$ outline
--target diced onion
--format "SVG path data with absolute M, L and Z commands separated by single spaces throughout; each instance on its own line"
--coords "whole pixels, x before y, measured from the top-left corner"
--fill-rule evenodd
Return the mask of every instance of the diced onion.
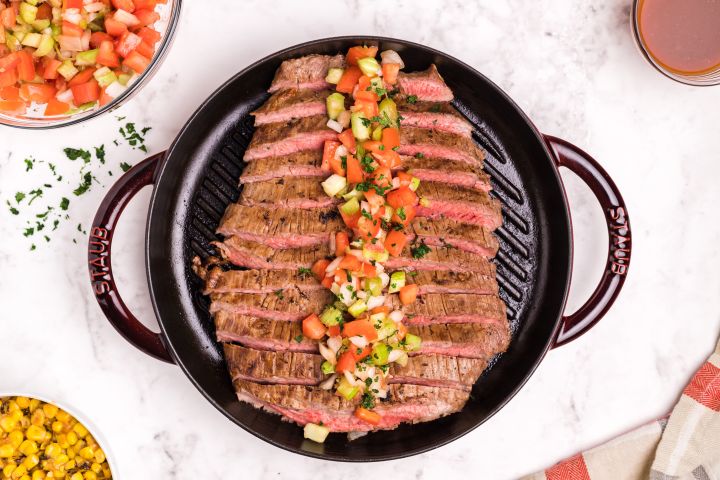
M 319 349 L 320 353 L 324 359 L 328 361 L 330 364 L 335 365 L 337 361 L 335 353 L 330 348 L 326 346 L 322 343 L 319 344 Z
M 92 3 L 88 3 L 84 5 L 84 9 L 88 12 L 92 13 L 96 13 L 99 12 L 105 8 L 105 5 L 101 2 L 94 2 Z
M 78 9 L 74 8 L 67 8 L 62 14 L 63 21 L 64 20 L 75 25 L 79 25 L 83 20 L 82 15 Z
M 116 81 L 106 87 L 105 92 L 109 97 L 115 98 L 123 93 L 127 88 L 118 82 Z
M 338 257 L 328 264 L 328 265 L 326 269 L 326 276 L 333 276 L 339 265 L 342 261 L 343 257 Z
M 392 184 L 393 189 L 396 189 L 400 187 L 400 179 L 396 177 L 394 177 L 391 182 Z
M 361 290 L 356 292 L 357 297 L 362 300 L 365 300 L 368 296 L 367 292 Z
M 345 129 L 349 127 L 350 123 L 351 116 L 351 112 L 347 110 L 343 110 L 345 111 L 341 112 L 337 119 L 337 122 Z
M 342 337 L 340 336 L 335 336 L 333 337 L 329 337 L 327 341 L 328 346 L 334 353 L 338 352 L 342 345 Z
M 71 103 L 73 100 L 73 94 L 71 89 L 68 89 L 62 92 L 61 92 L 56 95 L 56 99 L 61 102 L 67 103 Z
M 343 129 L 343 127 L 338 121 L 330 119 L 327 123 L 326 125 L 331 129 L 337 132 L 337 133 L 341 133 Z
M 379 276 L 381 280 L 382 284 L 382 287 L 385 288 L 389 283 L 390 277 L 388 274 L 384 273 L 380 273 Z
M 333 374 L 325 380 L 319 384 L 319 387 L 324 390 L 331 390 L 337 377 L 337 374 Z
M 375 297 L 370 297 L 367 301 L 367 305 L 369 310 L 379 307 L 383 305 L 385 301 L 385 296 L 373 296 Z
M 381 58 L 381 64 L 399 64 L 402 70 L 405 66 L 405 65 L 400 56 L 396 51 L 391 50 L 387 50 L 380 53 Z
M 342 156 L 346 156 L 348 155 L 348 151 L 346 147 L 343 145 L 341 145 L 336 149 L 335 154 L 335 158 L 341 158 Z
M 405 352 L 399 349 L 394 349 L 389 353 L 388 358 L 388 362 L 391 363 L 397 361 Z
M 315 442 L 319 443 L 323 443 L 327 437 L 330 431 L 327 427 L 311 423 L 307 423 L 304 427 L 304 437 Z
M 361 260 L 364 260 L 364 257 L 361 250 L 353 249 L 348 249 L 346 253 L 355 257 Z
M 389 318 L 394 322 L 401 322 L 404 317 L 403 311 L 395 310 L 389 314 Z
M 128 27 L 132 27 L 137 26 L 141 24 L 140 20 L 136 16 L 129 12 L 122 9 L 118 9 L 113 15 L 113 19 L 118 22 L 125 24 Z
M 352 343 L 359 348 L 365 348 L 368 344 L 368 340 L 363 336 L 354 336 L 349 338 L 350 342 Z
M 85 30 L 82 35 L 81 37 L 82 45 L 83 49 L 81 50 L 86 51 L 90 49 L 90 40 L 92 33 L 90 30 Z

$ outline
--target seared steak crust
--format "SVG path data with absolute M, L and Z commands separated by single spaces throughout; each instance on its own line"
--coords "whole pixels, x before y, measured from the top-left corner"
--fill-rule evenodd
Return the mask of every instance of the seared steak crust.
M 484 159 L 484 152 L 469 138 L 444 132 L 418 128 L 401 128 L 401 144 L 397 151 L 401 154 L 414 156 L 418 154 L 427 157 L 434 157 L 467 163 L 477 167 L 481 167 Z
M 258 127 L 244 155 L 244 160 L 250 161 L 268 157 L 287 155 L 300 151 L 322 149 L 325 140 L 333 140 L 337 139 L 337 134 L 326 126 L 327 120 L 326 115 L 316 115 L 286 122 L 266 124 Z
M 270 180 L 285 177 L 313 177 L 324 178 L 329 176 L 330 172 L 325 171 L 320 168 L 322 160 L 322 151 L 311 150 L 294 153 L 286 156 L 264 158 L 262 161 L 247 163 L 239 180 L 241 184 Z
M 324 80 L 327 74 L 328 69 L 342 67 L 344 64 L 344 56 L 339 54 L 334 56 L 320 55 L 310 55 L 294 59 L 290 59 L 283 62 L 276 73 L 271 85 L 268 91 L 272 93 L 279 90 L 294 89 L 300 89 L 321 90 L 329 86 Z
M 398 84 L 401 94 L 401 98 L 411 96 L 415 96 L 418 100 L 428 102 L 448 102 L 452 101 L 454 97 L 452 92 L 447 85 L 433 63 L 427 70 L 419 72 L 407 73 L 401 72 L 398 77 Z
M 210 312 L 215 313 L 222 311 L 265 318 L 289 321 L 301 320 L 313 312 L 321 311 L 328 303 L 332 303 L 336 297 L 328 290 L 312 292 L 305 292 L 289 290 L 284 290 L 276 293 L 262 295 L 235 293 L 227 293 L 211 294 Z
M 318 115 L 322 115 L 326 114 L 325 98 L 332 92 L 325 90 L 316 91 L 310 90 L 300 90 L 292 89 L 275 92 L 260 108 L 251 113 L 255 118 L 255 125 L 262 125 L 271 123 L 286 122 L 295 119 Z
M 429 325 L 435 323 L 493 323 L 501 325 L 507 325 L 506 309 L 505 304 L 497 295 L 449 294 L 428 294 L 420 297 L 412 304 L 403 306 L 397 297 L 389 297 L 394 308 L 402 309 L 406 315 L 405 323 L 409 325 Z

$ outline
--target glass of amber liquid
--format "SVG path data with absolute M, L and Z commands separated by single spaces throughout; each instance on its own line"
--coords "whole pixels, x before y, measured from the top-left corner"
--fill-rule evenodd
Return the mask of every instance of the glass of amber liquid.
M 672 79 L 689 85 L 706 86 L 720 84 L 720 0 L 634 0 L 631 21 L 636 42 L 646 59 L 660 72 Z

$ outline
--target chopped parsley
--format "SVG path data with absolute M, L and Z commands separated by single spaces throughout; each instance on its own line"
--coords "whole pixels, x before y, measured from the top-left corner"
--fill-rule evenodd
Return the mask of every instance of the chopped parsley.
M 86 172 L 82 177 L 81 182 L 77 188 L 73 190 L 73 194 L 77 196 L 82 195 L 88 191 L 91 187 L 93 178 L 91 172 Z
M 341 166 L 343 170 L 347 168 L 347 156 L 342 156 L 340 157 L 341 161 Z
M 299 277 L 302 278 L 306 278 L 306 277 L 311 275 L 312 273 L 311 269 L 304 267 L 299 267 L 297 272 Z
M 303 339 L 304 338 L 302 334 L 300 334 L 296 336 L 295 335 L 294 339 L 297 343 L 301 343 Z
M 24 162 L 26 166 L 26 172 L 34 168 L 35 159 L 31 157 L 24 159 Z
M 61 200 L 60 204 L 60 208 L 63 210 L 67 210 L 70 202 L 68 198 L 64 197 Z
M 371 173 L 375 171 L 377 169 L 372 165 L 374 164 L 374 160 L 371 156 L 367 155 L 366 155 L 361 158 L 360 163 L 363 170 L 367 173 Z
M 131 165 L 125 162 L 121 162 L 120 164 L 120 168 L 121 168 L 123 172 L 127 172 L 131 167 Z
M 430 252 L 432 250 L 423 242 L 421 242 L 420 245 L 411 248 L 411 253 L 413 257 L 413 258 L 418 259 L 422 258 Z
M 17 192 L 15 195 L 15 199 L 18 204 L 26 197 L 25 193 L 21 192 Z
M 366 218 L 372 220 L 373 218 L 371 214 L 367 211 L 365 209 L 361 209 L 361 215 Z
M 405 211 L 404 206 L 400 206 L 395 212 L 400 219 L 404 221 L 405 219 L 406 221 L 406 215 Z
M 407 98 L 407 102 L 411 104 L 415 104 L 416 103 L 418 98 L 417 97 L 416 95 L 409 95 Z
M 423 159 L 424 158 L 424 154 L 420 152 L 419 152 L 415 154 L 415 157 L 419 159 Z
M 274 293 L 280 300 L 284 299 L 283 290 L 281 289 L 279 289 L 274 292 Z
M 82 158 L 85 163 L 89 163 L 91 159 L 91 154 L 88 150 L 71 148 L 66 148 L 63 150 L 67 158 L 73 161 L 79 159 L 77 158 Z

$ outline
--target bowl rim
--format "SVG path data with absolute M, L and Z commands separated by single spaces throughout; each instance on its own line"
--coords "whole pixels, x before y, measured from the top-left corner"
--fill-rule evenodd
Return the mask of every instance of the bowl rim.
M 24 119 L 18 119 L 18 123 L 13 123 L 13 117 L 0 114 L 0 127 L 4 126 L 27 130 L 45 130 L 59 128 L 78 124 L 115 110 L 127 102 L 147 84 L 157 72 L 167 55 L 174 40 L 179 23 L 180 14 L 182 6 L 182 0 L 170 0 L 170 16 L 168 20 L 167 28 L 158 48 L 148 67 L 124 92 L 107 104 L 96 109 L 87 110 L 65 118 L 43 120 L 42 118 Z
M 91 419 L 86 415 L 73 406 L 68 404 L 64 399 L 56 400 L 48 396 L 30 391 L 8 392 L 4 390 L 0 390 L 0 399 L 11 397 L 26 397 L 39 400 L 46 403 L 52 404 L 71 414 L 76 420 L 80 421 L 94 437 L 102 449 L 105 455 L 111 471 L 113 480 L 120 479 L 118 463 L 112 451 L 109 447 L 109 442 L 103 433 Z

